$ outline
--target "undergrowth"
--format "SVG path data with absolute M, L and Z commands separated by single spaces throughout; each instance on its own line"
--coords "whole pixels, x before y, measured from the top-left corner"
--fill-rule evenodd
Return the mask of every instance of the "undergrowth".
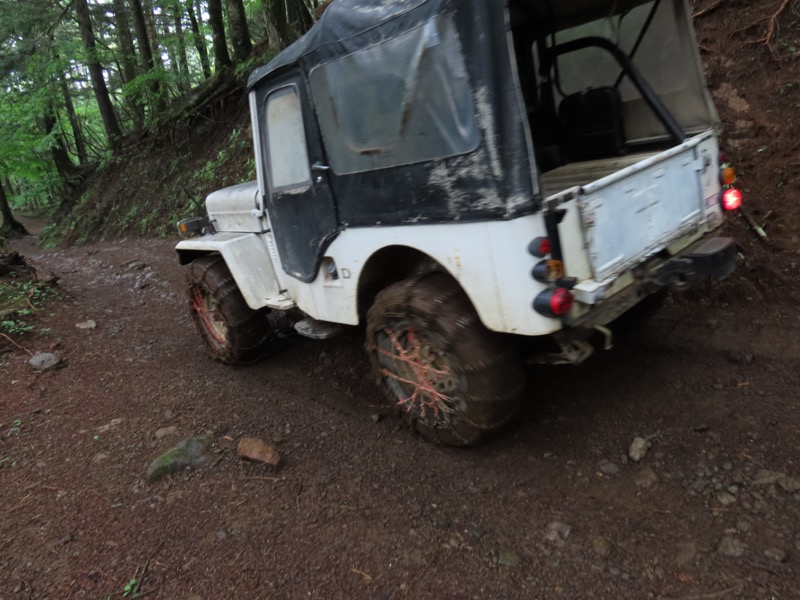
M 58 288 L 51 284 L 34 280 L 31 274 L 23 271 L 10 274 L 0 279 L 0 333 L 14 337 L 18 337 L 33 333 L 47 333 L 47 331 L 36 327 L 35 314 L 46 305 L 47 300 L 58 295 Z
M 246 104 L 242 101 L 216 115 L 204 116 L 193 122 L 174 123 L 155 137 L 130 144 L 122 154 L 111 161 L 105 170 L 94 175 L 87 188 L 71 206 L 43 231 L 39 239 L 40 247 L 51 248 L 60 244 L 82 245 L 92 241 L 118 237 L 169 237 L 176 234 L 176 222 L 186 217 L 204 213 L 203 201 L 208 194 L 220 188 L 252 180 L 255 176 L 255 163 Z

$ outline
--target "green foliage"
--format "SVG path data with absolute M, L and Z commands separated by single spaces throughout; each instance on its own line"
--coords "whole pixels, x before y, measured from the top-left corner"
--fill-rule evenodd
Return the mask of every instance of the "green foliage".
M 123 593 L 122 595 L 124 599 L 130 596 L 136 596 L 139 591 L 139 585 L 136 579 L 132 578 L 123 588 Z
M 34 330 L 34 326 L 22 320 L 16 319 L 5 319 L 0 322 L 0 330 L 9 335 L 20 336 L 24 335 Z
M 229 135 L 226 144 L 193 175 L 194 183 L 199 187 L 203 188 L 215 184 L 220 187 L 236 184 L 254 178 L 255 161 L 251 145 L 251 140 L 244 130 L 235 127 Z M 248 161 L 238 169 L 231 170 L 231 163 L 244 153 L 248 154 Z
M 254 67 L 261 63 L 262 58 L 257 56 L 252 56 L 247 60 L 235 66 L 234 72 L 237 77 L 243 77 L 247 76 Z
M 36 326 L 31 322 L 37 310 L 43 307 L 48 299 L 57 294 L 57 289 L 48 284 L 34 281 L 23 275 L 0 277 L 0 331 L 8 335 L 21 336 L 34 331 Z
M 168 159 L 168 169 L 150 173 L 152 157 L 141 158 L 142 170 L 135 174 L 128 161 L 136 161 L 130 150 L 123 150 L 125 164 L 118 162 L 107 148 L 106 134 L 94 94 L 73 3 L 47 0 L 0 0 L 0 84 L 3 96 L 0 105 L 0 179 L 8 183 L 9 201 L 14 211 L 51 213 L 61 222 L 46 229 L 39 242 L 48 247 L 63 241 L 80 243 L 108 234 L 173 235 L 175 221 L 197 211 L 183 189 L 198 200 L 214 189 L 254 178 L 254 161 L 250 140 L 243 130 L 234 131 L 223 149 L 203 152 L 203 139 L 194 129 L 212 130 L 220 116 L 192 113 L 178 126 L 166 120 L 181 111 L 192 87 L 204 78 L 185 2 L 154 0 L 150 8 L 154 11 L 158 46 L 154 49 L 158 64 L 152 70 L 143 69 L 139 43 L 135 42 L 133 62 L 136 75 L 130 82 L 121 72 L 128 50 L 124 50 L 112 1 L 89 1 L 97 52 L 116 113 L 125 131 L 140 124 L 140 109 L 144 109 L 144 123 L 149 132 L 126 137 L 137 145 L 143 140 L 155 140 L 167 130 L 191 129 L 176 159 Z M 273 34 L 264 0 L 243 0 L 254 38 L 262 39 Z M 207 15 L 194 13 L 199 18 L 200 38 L 211 52 L 211 35 Z M 240 79 L 265 57 L 253 57 L 233 69 Z M 312 8 L 318 1 L 293 0 L 283 4 L 288 12 L 295 1 Z M 108 172 L 93 182 L 87 177 L 93 170 Z M 104 188 L 102 179 L 116 181 L 111 190 Z M 167 105 L 172 98 L 179 101 L 163 110 L 154 107 Z M 149 152 L 165 152 L 155 142 Z M 116 182 L 119 173 L 133 173 Z
M 174 130 L 167 133 L 171 139 L 183 140 L 181 151 L 167 150 L 156 140 L 111 161 L 107 172 L 98 176 L 94 185 L 76 201 L 70 213 L 64 216 L 59 224 L 46 227 L 39 237 L 39 245 L 47 249 L 64 242 L 80 245 L 106 236 L 133 235 L 168 237 L 176 235 L 175 223 L 188 216 L 200 214 L 204 211 L 203 200 L 207 194 L 219 188 L 255 179 L 255 162 L 249 128 L 234 127 L 222 142 L 208 149 L 202 148 L 207 138 L 201 133 L 181 131 L 178 124 L 172 124 Z M 163 160 L 153 160 L 154 154 Z

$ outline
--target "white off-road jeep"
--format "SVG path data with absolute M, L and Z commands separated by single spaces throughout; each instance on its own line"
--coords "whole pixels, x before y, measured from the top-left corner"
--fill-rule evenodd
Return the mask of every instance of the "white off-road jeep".
M 546 338 L 556 351 L 533 355 L 538 361 L 578 363 L 592 353 L 589 336 L 633 308 L 645 298 L 671 286 L 684 287 L 695 275 L 726 277 L 735 268 L 736 250 L 733 240 L 712 236 L 723 221 L 724 209 L 735 209 L 741 199 L 718 149 L 718 117 L 706 87 L 686 0 L 334 0 L 310 32 L 249 77 L 249 95 L 258 180 L 212 193 L 206 200 L 207 217 L 184 220 L 179 228 L 192 236 L 177 245 L 180 262 L 187 265 L 191 314 L 214 359 L 233 364 L 255 362 L 276 343 L 267 312 L 297 308 L 306 316 L 294 326 L 300 334 L 321 339 L 366 321 L 366 345 L 376 377 L 407 420 L 427 437 L 453 446 L 473 443 L 512 418 L 524 389 L 523 350 Z

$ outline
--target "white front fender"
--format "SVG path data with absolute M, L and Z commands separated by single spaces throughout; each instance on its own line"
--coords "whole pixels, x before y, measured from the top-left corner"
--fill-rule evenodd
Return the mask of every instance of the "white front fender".
M 254 310 L 266 306 L 268 299 L 279 295 L 280 288 L 268 249 L 262 235 L 254 233 L 229 233 L 225 232 L 181 241 L 176 247 L 182 265 L 199 256 L 214 252 L 222 255 L 248 306 Z

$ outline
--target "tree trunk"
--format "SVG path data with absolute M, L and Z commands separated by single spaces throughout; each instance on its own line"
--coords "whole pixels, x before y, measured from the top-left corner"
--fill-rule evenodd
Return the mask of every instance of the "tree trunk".
M 2 216 L 2 224 L 0 224 L 0 234 L 4 233 L 13 232 L 24 235 L 28 235 L 28 232 L 24 226 L 13 217 L 6 193 L 1 180 L 0 181 L 0 216 Z
M 204 38 L 201 34 L 198 21 L 195 15 L 193 0 L 186 0 L 186 6 L 190 21 L 193 37 L 194 44 L 199 56 L 205 79 L 211 77 L 211 72 L 209 58 Z
M 289 22 L 291 26 L 295 31 L 298 36 L 304 34 L 313 25 L 313 18 L 306 5 L 305 0 L 287 0 L 287 5 Z
M 228 52 L 226 40 L 221 0 L 208 0 L 209 23 L 212 30 L 213 47 L 215 63 L 215 71 L 219 71 L 231 66 L 231 60 Z
M 228 21 L 234 60 L 237 62 L 243 62 L 249 58 L 252 48 L 243 0 L 226 0 Z
M 179 85 L 184 92 L 188 89 L 190 82 L 190 75 L 188 65 L 188 60 L 185 41 L 184 37 L 183 20 L 184 13 L 183 8 L 179 0 L 173 0 L 171 7 L 177 45 L 178 63 L 180 76 L 179 81 Z
M 118 58 L 124 84 L 130 84 L 137 76 L 136 67 L 136 54 L 131 29 L 129 12 L 125 5 L 125 0 L 114 0 L 113 5 L 117 38 L 119 46 Z M 144 128 L 144 108 L 141 101 L 140 95 L 128 90 L 124 94 L 129 107 L 136 129 Z
M 59 73 L 58 77 L 64 103 L 71 129 L 76 153 L 78 157 L 79 164 L 84 164 L 88 162 L 88 155 L 84 135 L 73 104 L 71 91 L 65 73 Z M 59 62 L 59 57 L 57 53 L 54 54 L 55 61 Z
M 148 39 L 155 65 L 159 66 L 163 69 L 164 65 L 159 48 L 158 37 L 154 21 L 154 17 L 153 0 L 141 0 L 142 12 L 145 22 Z
M 63 183 L 68 186 L 75 173 L 75 166 L 69 155 L 65 141 L 62 132 L 57 130 L 57 119 L 53 111 L 49 110 L 43 117 L 43 126 L 46 136 L 52 139 L 49 150 L 57 171 Z
M 118 151 L 121 132 L 119 125 L 103 74 L 103 68 L 98 59 L 95 40 L 87 0 L 74 0 L 75 11 L 81 37 L 86 54 L 86 62 L 90 73 L 93 89 L 108 141 L 110 149 L 114 152 Z
M 154 57 L 149 37 L 144 13 L 141 0 L 129 0 L 134 24 L 134 28 L 143 64 L 145 70 L 152 75 L 156 73 Z M 162 88 L 157 77 L 150 77 L 148 85 L 152 98 L 151 106 L 155 108 L 159 113 L 163 113 L 166 109 L 166 96 L 162 92 Z
M 276 53 L 280 51 L 290 44 L 292 40 L 292 35 L 287 16 L 286 0 L 265 0 L 266 20 L 270 32 L 269 39 L 269 46 L 272 51 Z

